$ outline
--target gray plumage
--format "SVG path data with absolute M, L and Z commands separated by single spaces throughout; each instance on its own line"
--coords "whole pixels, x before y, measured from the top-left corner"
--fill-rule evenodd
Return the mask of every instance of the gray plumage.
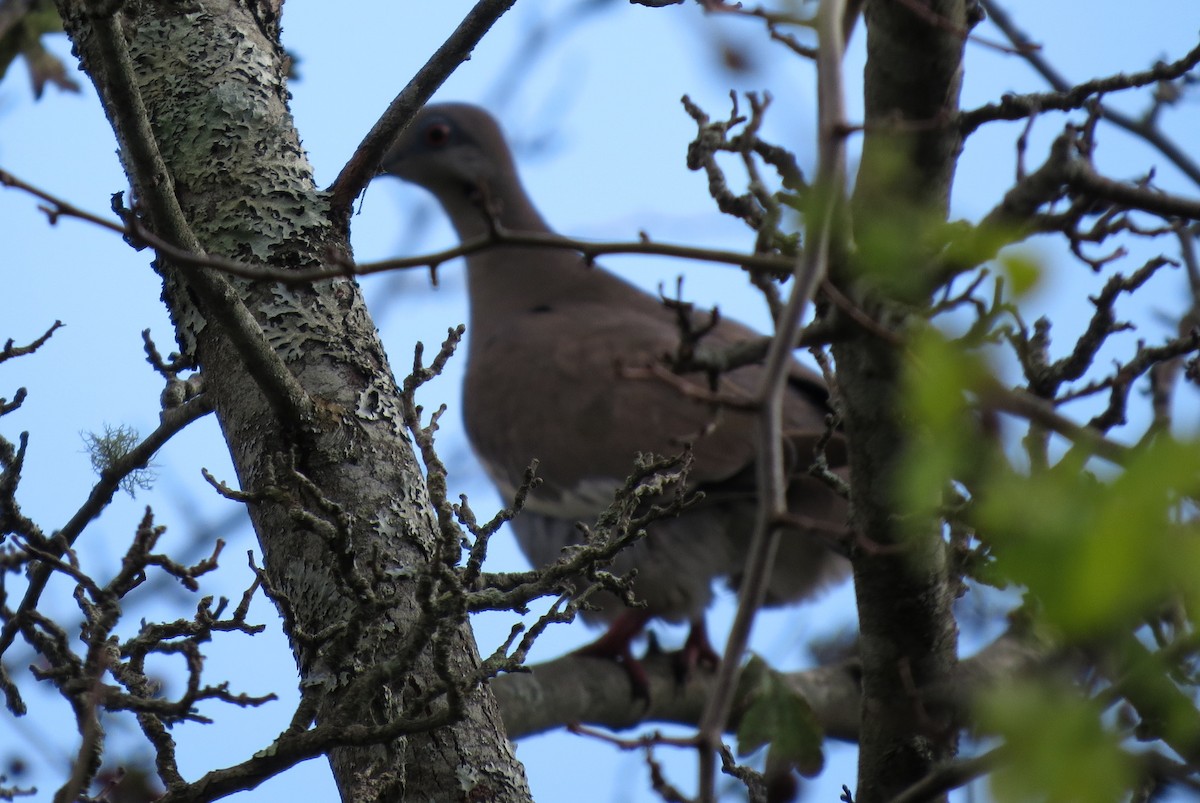
M 637 452 L 676 454 L 682 441 L 711 426 L 711 432 L 695 440 L 691 485 L 706 492 L 706 501 L 677 517 L 652 524 L 646 538 L 616 558 L 614 572 L 638 569 L 634 590 L 648 604 L 646 614 L 674 621 L 701 623 L 715 577 L 724 577 L 736 586 L 753 530 L 756 506 L 755 487 L 756 422 L 753 414 L 687 398 L 665 381 L 622 376 L 620 366 L 643 366 L 676 350 L 680 337 L 675 313 L 655 298 L 567 250 L 505 246 L 480 251 L 467 259 L 470 311 L 463 407 L 467 435 L 489 474 L 504 496 L 511 496 L 531 459 L 537 458 L 543 483 L 512 524 L 522 550 L 535 566 L 554 562 L 563 547 L 579 540 L 576 521 L 592 522 L 630 471 Z M 486 111 L 466 104 L 437 104 L 424 108 L 387 154 L 381 171 L 415 183 L 435 194 L 464 242 L 487 233 L 489 213 L 505 230 L 550 232 L 524 191 L 498 124 Z M 828 396 L 819 376 L 793 363 L 784 419 L 796 467 L 789 486 L 789 508 L 831 532 L 845 527 L 845 504 L 823 484 L 804 475 L 815 441 L 825 428 Z M 793 530 L 784 534 L 769 590 L 769 605 L 798 599 L 845 572 L 846 564 L 813 535 Z M 762 368 L 750 365 L 722 375 L 718 392 L 750 397 L 758 387 Z M 716 349 L 755 335 L 737 322 L 722 320 L 701 344 Z M 585 618 L 612 622 L 625 609 L 611 596 Z M 688 375 L 686 381 L 707 389 L 707 377 Z M 832 460 L 844 459 L 840 441 L 835 438 Z

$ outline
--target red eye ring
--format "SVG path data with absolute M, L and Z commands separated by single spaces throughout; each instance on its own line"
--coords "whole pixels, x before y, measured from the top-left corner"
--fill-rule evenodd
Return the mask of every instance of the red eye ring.
M 442 122 L 436 122 L 428 126 L 424 132 L 424 138 L 427 144 L 431 146 L 438 147 L 446 145 L 450 139 L 451 130 L 449 124 Z

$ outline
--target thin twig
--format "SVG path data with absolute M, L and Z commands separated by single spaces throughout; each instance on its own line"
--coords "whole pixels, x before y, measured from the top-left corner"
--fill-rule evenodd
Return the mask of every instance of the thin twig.
M 1093 428 L 1079 425 L 1057 412 L 1046 402 L 1026 392 L 1006 389 L 997 383 L 981 391 L 980 402 L 982 406 L 1019 416 L 1057 433 L 1094 454 L 1117 465 L 1124 465 L 1130 457 L 1130 448 L 1106 438 Z
M 57 319 L 41 336 L 25 346 L 15 346 L 14 340 L 10 338 L 6 342 L 4 348 L 0 350 L 0 363 L 4 362 L 15 357 L 25 356 L 34 352 L 47 342 L 57 329 L 61 328 L 64 324 Z
M 352 203 L 375 174 L 388 148 L 415 114 L 458 66 L 469 58 L 473 49 L 499 18 L 514 4 L 515 0 L 480 0 L 464 18 L 455 30 L 411 79 L 368 133 L 329 189 L 331 219 L 343 227 L 348 224 Z
M 1141 137 L 1159 150 L 1196 184 L 1200 186 L 1200 166 L 1173 141 L 1160 131 L 1151 120 L 1136 120 L 1106 105 L 1101 105 L 1100 110 L 1103 117 L 1115 125 Z M 1024 59 L 1039 72 L 1057 92 L 1066 93 L 1071 91 L 1073 85 L 1051 65 L 1032 44 L 1027 36 L 1017 27 L 1008 14 L 995 0 L 980 0 L 990 19 L 1018 49 Z
M 1003 759 L 1009 749 L 1003 745 L 978 756 L 949 762 L 939 766 L 892 799 L 889 803 L 916 803 L 937 799 L 945 793 L 963 786 L 987 773 L 992 771 Z
M 212 411 L 211 402 L 204 396 L 200 396 L 181 406 L 163 411 L 160 426 L 132 450 L 106 468 L 85 502 L 50 542 L 59 557 L 74 543 L 88 523 L 99 515 L 109 503 L 125 477 L 131 472 L 145 467 L 156 452 L 175 434 L 192 422 Z M 48 565 L 40 563 L 32 567 L 28 588 L 19 606 L 0 631 L 0 656 L 11 645 L 16 633 L 22 627 L 26 617 L 36 606 L 52 572 Z
M 782 431 L 782 408 L 791 358 L 803 314 L 826 273 L 835 219 L 843 205 L 845 178 L 845 114 L 842 75 L 844 0 L 827 0 L 819 5 L 818 26 L 819 163 L 815 187 L 827 198 L 819 217 L 811 221 L 809 246 L 797 262 L 791 294 L 768 353 L 759 393 L 764 405 L 760 420 L 761 440 L 757 462 L 759 510 L 740 591 L 738 609 L 718 672 L 714 689 L 702 716 L 698 736 L 700 747 L 700 802 L 715 802 L 717 750 L 732 705 L 738 668 L 749 637 L 755 615 L 764 600 L 780 531 L 773 525 L 787 510 Z
M 71 217 L 84 220 L 123 236 L 146 243 L 178 265 L 207 268 L 252 281 L 268 281 L 291 285 L 305 285 L 319 281 L 374 274 L 394 270 L 416 268 L 435 268 L 446 262 L 499 246 L 515 246 L 573 250 L 580 253 L 588 263 L 601 256 L 613 254 L 636 254 L 674 257 L 760 269 L 781 277 L 790 276 L 794 260 L 779 256 L 750 254 L 643 240 L 623 242 L 590 242 L 548 233 L 510 231 L 497 225 L 487 234 L 454 247 L 422 255 L 360 264 L 335 260 L 330 266 L 293 270 L 253 264 L 209 254 L 178 248 L 142 227 L 132 218 L 123 223 L 97 216 L 24 181 L 0 168 L 0 185 L 22 190 L 47 202 L 52 208 L 44 209 L 53 224 L 60 217 Z

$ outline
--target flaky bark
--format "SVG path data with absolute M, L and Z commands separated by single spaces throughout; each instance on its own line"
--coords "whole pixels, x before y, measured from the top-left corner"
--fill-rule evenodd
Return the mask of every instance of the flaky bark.
M 423 482 L 402 425 L 396 383 L 356 283 L 346 279 L 300 287 L 232 282 L 199 269 L 179 267 L 157 262 L 180 343 L 197 358 L 244 491 L 256 495 L 249 507 L 271 583 L 289 610 L 287 621 L 304 689 L 314 696 L 317 723 L 361 726 L 409 719 L 412 732 L 377 747 L 342 746 L 330 758 L 344 800 L 529 800 L 523 770 L 513 755 L 491 695 L 481 687 L 466 691 L 458 719 L 435 689 L 471 677 L 480 664 L 466 618 L 432 638 L 418 627 L 420 571 L 436 552 L 436 527 Z M 106 107 L 145 226 L 177 246 L 279 267 L 298 268 L 322 265 L 328 253 L 349 254 L 347 233 L 329 223 L 326 197 L 317 189 L 286 105 L 287 59 L 278 42 L 278 3 L 205 0 L 181 5 L 126 1 L 114 18 L 97 4 L 63 1 L 59 7 L 73 42 Z M 405 650 L 415 655 L 411 665 L 394 663 L 388 673 L 377 670 Z M 354 682 L 375 668 L 369 688 Z

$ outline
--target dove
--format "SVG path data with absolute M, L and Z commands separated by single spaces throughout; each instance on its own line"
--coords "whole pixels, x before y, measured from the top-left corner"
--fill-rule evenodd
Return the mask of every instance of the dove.
M 470 253 L 466 260 L 469 313 L 462 411 L 467 436 L 485 471 L 503 496 L 511 499 L 535 458 L 541 480 L 511 524 L 521 550 L 535 567 L 551 564 L 584 537 L 576 522 L 592 523 L 632 471 L 638 453 L 674 454 L 690 442 L 694 461 L 686 483 L 704 497 L 674 517 L 651 522 L 644 538 L 616 555 L 611 571 L 622 574 L 637 569 L 631 586 L 644 607 L 628 608 L 612 593 L 593 594 L 583 620 L 609 624 L 607 634 L 580 652 L 623 660 L 636 687 L 642 682 L 629 643 L 652 618 L 692 625 L 684 650 L 688 661 L 716 660 L 703 625 L 716 578 L 737 589 L 756 522 L 756 461 L 759 433 L 755 414 L 748 406 L 717 404 L 714 399 L 753 399 L 764 369 L 752 364 L 720 374 L 714 386 L 703 372 L 651 376 L 628 369 L 658 364 L 680 347 L 678 310 L 569 250 L 503 244 Z M 484 109 L 463 103 L 439 103 L 425 106 L 391 146 L 379 170 L 432 192 L 464 243 L 498 228 L 513 232 L 552 232 L 524 189 L 499 123 Z M 789 512 L 796 525 L 784 530 L 765 598 L 768 606 L 802 599 L 846 575 L 848 563 L 828 546 L 846 527 L 847 503 L 824 482 L 806 474 L 830 413 L 829 392 L 820 376 L 793 361 L 784 406 Z M 698 347 L 718 351 L 758 335 L 734 320 L 694 313 L 696 328 L 714 324 Z M 835 469 L 845 465 L 845 442 L 839 434 L 828 440 L 826 458 Z

